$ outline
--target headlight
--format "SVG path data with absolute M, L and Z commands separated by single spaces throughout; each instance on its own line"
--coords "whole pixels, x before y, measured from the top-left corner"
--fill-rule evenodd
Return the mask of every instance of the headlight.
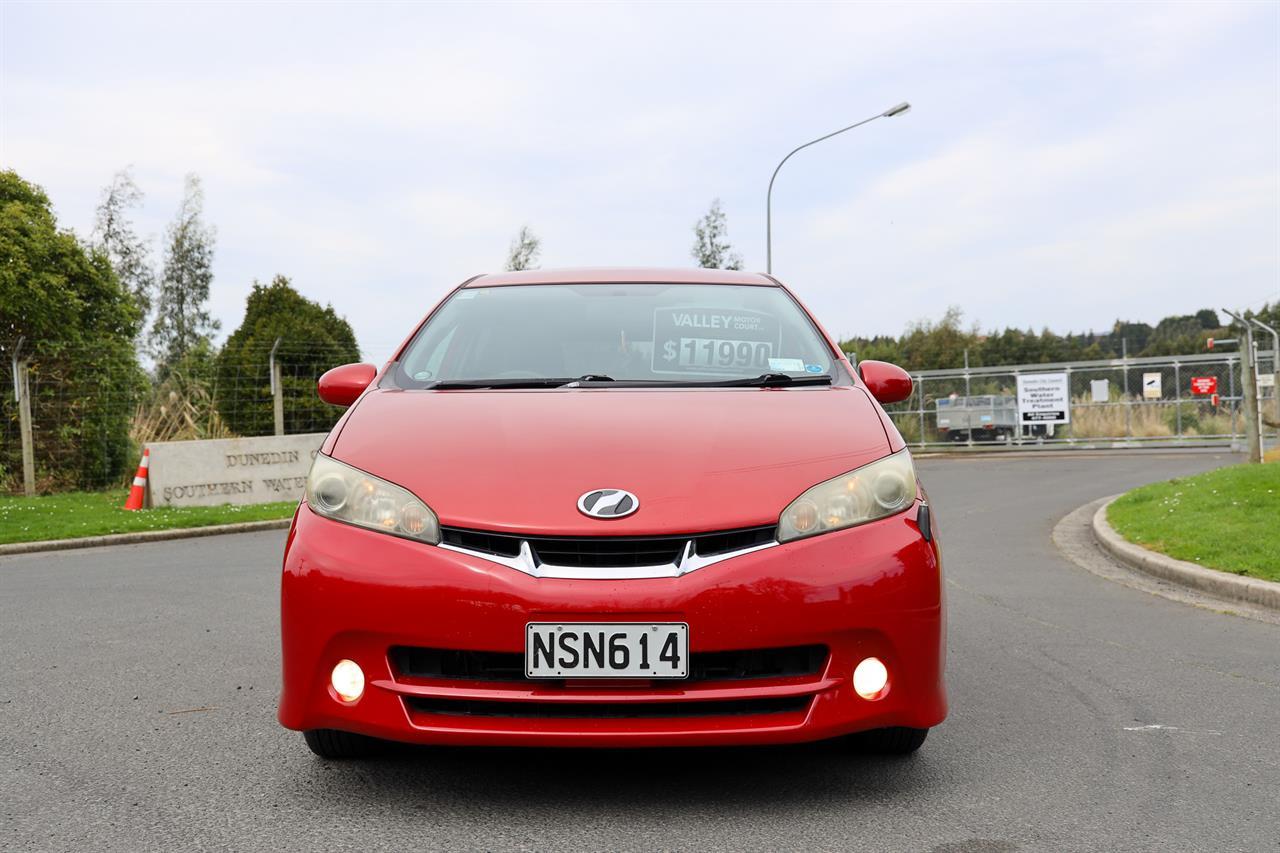
M 912 505 L 916 496 L 916 479 L 909 451 L 904 449 L 896 453 L 808 489 L 784 510 L 779 521 L 777 539 L 783 542 L 854 526 L 901 512 Z
M 312 510 L 323 516 L 355 525 L 432 544 L 439 544 L 439 522 L 433 511 L 408 490 L 380 479 L 319 453 L 309 472 L 305 499 Z

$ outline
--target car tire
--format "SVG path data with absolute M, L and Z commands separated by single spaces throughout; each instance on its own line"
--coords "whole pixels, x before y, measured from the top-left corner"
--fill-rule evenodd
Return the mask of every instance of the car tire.
M 929 732 L 928 728 L 891 727 L 867 731 L 848 736 L 847 745 L 855 751 L 872 754 L 905 756 L 914 753 L 923 745 Z
M 315 755 L 325 759 L 334 760 L 354 759 L 368 757 L 376 753 L 379 741 L 369 737 L 344 731 L 328 729 L 304 730 L 303 735 L 307 745 Z

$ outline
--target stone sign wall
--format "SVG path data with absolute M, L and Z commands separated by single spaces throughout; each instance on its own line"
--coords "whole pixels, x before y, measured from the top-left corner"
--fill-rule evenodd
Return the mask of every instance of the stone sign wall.
M 248 504 L 301 499 L 312 461 L 326 437 L 325 433 L 194 441 L 149 443 L 148 506 L 201 506 L 227 504 Z

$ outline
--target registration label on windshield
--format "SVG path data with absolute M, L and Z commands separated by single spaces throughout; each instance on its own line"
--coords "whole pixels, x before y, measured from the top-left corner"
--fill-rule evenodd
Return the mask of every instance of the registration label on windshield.
M 728 373 L 743 374 L 768 370 L 770 360 L 776 356 L 780 341 L 780 325 L 776 317 L 761 312 L 680 306 L 659 308 L 654 311 L 654 343 L 652 369 L 653 373 Z

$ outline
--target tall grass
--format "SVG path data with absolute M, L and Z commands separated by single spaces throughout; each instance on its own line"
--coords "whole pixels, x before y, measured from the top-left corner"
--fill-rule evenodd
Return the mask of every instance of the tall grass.
M 131 422 L 130 438 L 139 447 L 151 442 L 234 437 L 218 412 L 213 393 L 206 382 L 194 378 L 184 371 L 174 369 L 138 407 Z
M 1232 434 L 1232 424 L 1229 412 L 1198 401 L 1164 402 L 1149 403 L 1135 399 L 1131 405 L 1124 405 L 1121 399 L 1108 404 L 1092 404 L 1085 396 L 1073 399 L 1069 436 L 1076 438 L 1148 438 L 1171 437 L 1178 435 L 1179 417 L 1181 413 L 1181 436 L 1219 436 Z

